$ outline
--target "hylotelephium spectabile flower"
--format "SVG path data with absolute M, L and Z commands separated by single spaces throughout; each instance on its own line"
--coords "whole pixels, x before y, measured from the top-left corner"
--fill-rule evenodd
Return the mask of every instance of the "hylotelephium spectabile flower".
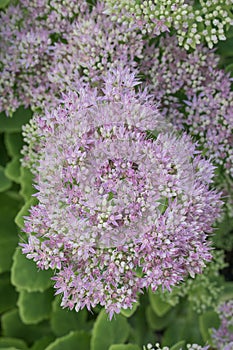
M 159 46 L 154 44 L 146 48 L 145 60 L 143 62 L 143 70 L 148 79 L 147 84 L 154 95 L 155 101 L 160 102 L 161 113 L 179 130 L 184 130 L 193 137 L 193 139 L 198 141 L 199 148 L 216 166 L 215 187 L 223 189 L 226 204 L 225 207 L 225 217 L 233 216 L 232 206 L 233 200 L 232 182 L 233 172 L 233 102 L 232 79 L 229 74 L 219 68 L 219 56 L 214 52 L 201 45 L 197 46 L 193 52 L 187 53 L 184 48 L 179 47 L 176 36 L 167 36 L 160 39 Z
M 49 115 L 38 120 L 45 135 L 43 143 L 36 182 L 38 205 L 31 208 L 30 213 L 25 222 L 25 231 L 29 236 L 27 244 L 22 244 L 24 253 L 42 269 L 53 268 L 55 272 L 54 280 L 57 294 L 62 293 L 62 306 L 80 310 L 86 306 L 89 310 L 99 304 L 105 308 L 111 317 L 122 309 L 132 308 L 138 294 L 149 287 L 154 291 L 160 286 L 169 290 L 186 276 L 201 273 L 206 261 L 211 259 L 211 248 L 207 240 L 207 233 L 212 233 L 211 225 L 219 214 L 221 205 L 220 194 L 208 188 L 212 180 L 214 166 L 200 156 L 189 136 L 185 135 L 176 137 L 165 125 L 157 109 L 145 93 L 137 93 L 130 87 L 138 83 L 127 70 L 111 72 L 105 80 L 105 86 L 101 94 L 87 87 L 63 96 L 61 104 Z
M 227 175 L 233 176 L 233 157 L 232 153 L 233 145 L 233 93 L 231 90 L 232 80 L 229 75 L 225 71 L 218 68 L 219 58 L 215 53 L 200 45 L 192 52 L 188 53 L 182 48 L 178 46 L 178 42 L 176 36 L 168 37 L 162 38 L 158 47 L 152 46 L 146 49 L 144 65 L 144 72 L 148 77 L 148 84 L 157 101 L 161 103 L 161 111 L 172 123 L 176 128 L 185 130 L 200 142 L 199 143 L 207 157 L 212 158 L 216 165 L 223 169 Z
M 212 332 L 212 340 L 217 349 L 222 350 L 231 350 L 233 347 L 233 335 L 232 331 L 233 323 L 233 300 L 229 300 L 229 301 L 221 303 L 218 308 L 218 313 L 221 323 L 220 322 L 220 327 L 217 329 L 213 329 Z

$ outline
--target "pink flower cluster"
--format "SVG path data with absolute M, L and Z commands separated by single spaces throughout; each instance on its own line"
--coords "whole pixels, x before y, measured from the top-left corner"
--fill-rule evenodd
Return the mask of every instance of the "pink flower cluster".
M 85 1 L 50 0 L 21 0 L 17 6 L 11 5 L 5 11 L 0 13 L 1 26 L 0 31 L 0 111 L 5 111 L 8 115 L 13 113 L 20 105 L 29 106 L 34 110 L 42 110 L 57 105 L 60 94 L 68 88 L 75 89 L 78 80 L 83 79 L 87 80 L 99 77 L 109 68 L 127 64 L 130 68 L 136 65 L 135 57 L 141 58 L 143 46 L 142 35 L 132 30 L 127 30 L 125 26 L 111 21 L 104 11 L 103 3 L 93 7 Z
M 218 312 L 221 323 L 219 329 L 213 329 L 212 332 L 212 338 L 214 345 L 217 349 L 222 350 L 232 350 L 233 348 L 233 334 L 232 330 L 233 324 L 233 300 L 231 300 L 221 304 L 218 309 Z
M 153 46 L 147 47 L 145 57 L 147 57 L 147 62 L 143 62 L 144 71 L 148 79 L 147 83 L 149 84 L 156 101 L 161 103 L 161 113 L 172 122 L 175 127 L 186 131 L 194 137 L 199 143 L 206 156 L 213 160 L 215 164 L 229 175 L 233 176 L 233 91 L 231 91 L 232 80 L 228 74 L 218 68 L 219 59 L 217 55 L 206 48 L 201 46 L 197 47 L 193 52 L 187 53 L 183 48 L 179 47 L 178 42 L 176 37 L 168 36 L 160 40 L 159 46 Z
M 136 93 L 133 87 L 139 82 L 126 70 L 110 72 L 105 79 L 104 89 L 100 92 L 87 86 L 64 95 L 60 105 L 37 120 L 44 135 L 36 183 L 38 204 L 31 208 L 30 215 L 25 222 L 25 229 L 29 237 L 28 243 L 23 245 L 23 252 L 42 269 L 55 269 L 55 287 L 62 296 L 62 306 L 79 310 L 85 307 L 89 309 L 99 304 L 105 308 L 111 317 L 122 309 L 132 308 L 138 294 L 149 287 L 154 291 L 160 286 L 169 290 L 186 276 L 201 273 L 206 261 L 211 259 L 210 248 L 206 234 L 212 232 L 211 225 L 219 214 L 221 205 L 220 194 L 208 188 L 212 180 L 214 167 L 206 160 L 201 157 L 196 146 L 187 135 L 177 137 L 167 128 L 157 109 L 145 93 Z M 148 130 L 157 130 L 151 134 Z

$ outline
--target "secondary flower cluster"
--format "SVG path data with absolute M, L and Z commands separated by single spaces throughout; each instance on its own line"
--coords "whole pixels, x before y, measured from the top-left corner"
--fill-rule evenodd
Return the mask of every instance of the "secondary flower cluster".
M 64 41 L 56 44 L 54 50 L 54 59 L 50 74 L 50 80 L 61 85 L 63 90 L 68 86 L 70 88 L 76 86 L 77 79 L 83 76 L 83 79 L 94 81 L 100 76 L 104 74 L 107 70 L 121 66 L 135 67 L 137 63 L 134 58 L 142 58 L 143 43 L 142 35 L 133 30 L 129 30 L 125 25 L 112 22 L 109 17 L 104 13 L 104 8 L 103 4 L 97 4 L 93 9 L 91 13 L 88 13 L 77 21 L 73 22 L 66 34 L 63 36 Z
M 51 61 L 52 36 L 53 32 L 47 24 L 48 17 L 46 16 L 49 5 L 49 1 L 25 1 L 20 2 L 17 6 L 11 5 L 7 8 L 6 12 L 1 12 L 0 17 L 1 24 L 0 37 L 0 69 L 1 73 L 0 84 L 0 111 L 5 110 L 8 115 L 14 112 L 22 103 L 25 107 L 32 106 L 40 106 L 47 97 L 49 97 L 48 92 L 55 93 L 51 89 L 47 76 Z
M 150 0 L 139 2 L 135 0 L 129 2 L 124 0 L 119 1 L 111 0 L 105 0 L 108 5 L 107 12 L 112 15 L 112 19 L 122 23 L 124 22 L 128 23 L 130 27 L 140 28 L 143 34 L 158 35 L 173 28 L 176 30 L 178 38 L 179 44 L 185 47 L 185 49 L 194 48 L 204 40 L 205 40 L 210 48 L 220 40 L 226 40 L 225 32 L 233 22 L 232 4 L 232 0 L 216 0 L 208 1 L 200 0 L 197 7 L 194 1 L 176 0 L 169 0 L 152 1 Z
M 167 37 L 161 39 L 159 46 L 151 46 L 146 49 L 148 59 L 147 64 L 144 64 L 144 71 L 148 78 L 148 82 L 155 97 L 155 100 L 161 103 L 161 113 L 171 121 L 176 128 L 180 129 L 184 129 L 196 139 L 200 144 L 204 154 L 211 159 L 228 174 L 233 176 L 233 95 L 231 89 L 232 80 L 228 74 L 218 68 L 218 64 L 219 58 L 213 52 L 209 52 L 208 49 L 201 46 L 197 47 L 193 52 L 188 53 L 182 48 L 178 46 L 177 37 Z
M 38 120 L 44 137 L 36 184 L 38 204 L 31 208 L 30 215 L 25 222 L 25 230 L 29 236 L 29 242 L 23 245 L 23 252 L 42 269 L 51 268 L 55 270 L 55 286 L 57 293 L 62 293 L 62 306 L 79 310 L 86 306 L 89 309 L 99 304 L 105 307 L 111 318 L 114 313 L 119 313 L 122 308 L 131 308 L 137 299 L 137 294 L 150 287 L 154 291 L 159 287 L 170 289 L 188 275 L 194 276 L 202 271 L 206 261 L 211 259 L 210 248 L 205 234 L 212 231 L 211 225 L 219 214 L 221 205 L 220 194 L 209 189 L 213 174 L 214 167 L 200 156 L 195 146 L 187 135 L 178 137 L 166 130 L 163 120 L 145 93 L 135 93 L 132 87 L 138 83 L 131 74 L 125 70 L 109 73 L 101 94 L 87 86 L 64 96 L 59 107 Z M 157 130 L 149 134 L 147 130 Z
M 104 5 L 98 3 L 94 6 L 90 6 L 86 1 L 41 0 L 22 0 L 17 6 L 11 5 L 5 11 L 0 13 L 1 28 L 0 33 L 0 96 L 0 111 L 6 111 L 7 114 L 11 114 L 21 105 L 26 107 L 30 106 L 33 110 L 41 110 L 57 105 L 61 91 L 66 91 L 67 87 L 75 89 L 78 80 L 82 77 L 86 79 L 95 78 L 111 67 L 127 64 L 130 68 L 136 64 L 135 58 L 140 58 L 143 46 L 142 35 L 133 30 L 129 30 L 122 24 L 112 22 L 104 12 Z
M 221 304 L 218 309 L 218 313 L 220 318 L 221 323 L 219 328 L 218 330 L 214 329 L 212 331 L 212 340 L 217 349 L 222 350 L 231 350 L 233 347 L 233 334 L 232 330 L 233 324 L 233 300 L 229 301 Z

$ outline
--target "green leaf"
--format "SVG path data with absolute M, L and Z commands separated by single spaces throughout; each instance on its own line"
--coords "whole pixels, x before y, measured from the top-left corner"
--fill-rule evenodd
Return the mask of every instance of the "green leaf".
M 230 26 L 229 29 L 226 34 L 226 37 L 229 38 L 233 37 L 233 26 Z
M 140 304 L 138 307 L 137 311 L 133 315 L 128 321 L 130 325 L 130 335 L 128 339 L 129 344 L 130 343 L 137 344 L 142 347 L 143 345 L 148 343 L 151 342 L 151 343 L 155 341 L 155 337 L 154 333 L 148 325 L 146 321 L 146 315 L 145 311 L 147 306 L 148 306 L 148 293 L 144 293 L 146 294 L 140 296 Z
M 124 343 L 127 339 L 129 335 L 130 328 L 128 323 L 126 319 L 120 315 L 116 315 L 110 322 L 109 318 L 103 309 L 98 316 L 93 329 L 93 333 L 91 341 L 91 350 L 108 350 L 111 345 L 114 344 Z
M 6 166 L 5 170 L 5 174 L 7 178 L 17 183 L 20 183 L 20 169 L 21 165 L 19 157 L 14 157 Z
M 164 197 L 161 197 L 158 202 L 162 203 L 158 206 L 159 211 L 160 209 L 161 214 L 164 214 L 168 206 L 168 198 Z
M 79 331 L 75 332 L 71 332 L 67 335 L 63 337 L 57 339 L 47 347 L 46 348 L 45 350 L 62 350 L 66 349 L 73 350 L 89 350 L 90 348 L 90 335 L 87 333 L 83 331 L 77 332 Z
M 149 298 L 151 306 L 153 310 L 157 315 L 161 317 L 164 315 L 172 308 L 171 305 L 162 300 L 158 292 L 154 293 L 153 294 L 150 290 L 149 292 Z
M 7 241 L 2 239 L 2 236 L 0 240 L 1 241 L 0 248 L 0 273 L 5 272 L 10 270 L 12 262 L 12 257 L 14 253 L 18 241 L 17 236 L 15 237 L 10 237 Z
M 10 1 L 11 0 L 0 0 L 0 9 L 2 9 L 6 7 Z
M 4 112 L 0 113 L 0 131 L 3 132 L 20 132 L 24 124 L 28 123 L 32 115 L 32 114 L 31 110 L 27 109 L 22 108 L 24 107 L 19 107 L 12 117 L 7 117 Z M 7 0 L 0 0 L 5 2 Z
M 220 55 L 224 57 L 229 56 L 233 56 L 233 37 L 231 37 L 224 41 L 220 41 L 217 46 L 218 47 L 217 51 Z
M 153 309 L 149 306 L 146 310 L 146 318 L 149 325 L 153 330 L 160 331 L 166 328 L 170 323 L 175 322 L 176 312 L 174 309 L 171 310 L 163 316 L 161 317 L 154 313 Z
M 175 321 L 170 324 L 169 325 L 166 329 L 164 333 L 162 344 L 163 346 L 167 345 L 169 346 L 173 346 L 173 344 L 180 341 L 181 339 L 187 341 L 185 342 L 194 343 L 201 343 L 202 339 L 201 334 L 199 329 L 198 318 L 197 314 L 196 314 L 189 309 L 188 308 L 188 304 L 184 305 L 184 309 L 182 310 L 183 314 L 178 316 L 177 317 Z
M 17 249 L 13 257 L 13 261 L 11 277 L 12 284 L 19 290 L 25 290 L 29 292 L 42 292 L 47 289 L 52 285 L 51 277 L 53 276 L 53 272 L 50 270 L 38 270 L 36 263 L 31 260 L 27 259 L 25 255 L 23 255 L 20 249 Z
M 8 337 L 12 337 L 22 339 L 29 343 L 33 342 L 38 339 L 47 335 L 52 335 L 50 327 L 49 322 L 45 321 L 40 323 L 41 324 L 33 325 L 25 325 L 21 320 L 17 309 L 14 309 L 2 315 L 2 332 L 4 336 Z
M 15 221 L 16 225 L 21 229 L 23 229 L 24 225 L 24 217 L 30 215 L 30 213 L 29 211 L 32 206 L 37 204 L 37 199 L 34 197 L 33 197 L 30 199 L 25 203 L 17 214 L 14 221 Z
M 26 201 L 30 199 L 31 199 L 32 193 L 33 195 L 36 191 L 34 187 L 32 185 L 33 180 L 33 176 L 29 169 L 22 167 L 21 166 L 20 173 L 21 171 L 20 179 L 21 187 L 20 194 L 25 200 Z
M 36 341 L 30 349 L 31 350 L 44 350 L 53 340 L 54 342 L 54 336 L 45 336 L 47 337 L 42 337 L 42 338 Z
M 7 177 L 5 174 L 5 170 L 1 165 L 0 167 L 0 192 L 4 192 L 5 191 L 11 187 L 12 183 Z
M 4 167 L 5 167 L 5 166 L 10 159 L 9 154 L 8 156 L 7 150 L 5 144 L 4 138 L 4 134 L 0 132 L 0 151 L 1 149 L 0 154 L 0 165 Z
M 109 350 L 141 350 L 138 345 L 132 344 L 114 344 L 110 346 Z
M 5 193 L 0 193 L 0 214 L 1 212 L 0 219 L 0 273 L 2 272 L 9 271 L 12 263 L 12 257 L 18 242 L 18 233 L 17 228 L 14 222 L 14 217 L 19 209 L 20 205 L 20 202 L 12 196 Z
M 228 65 L 227 66 L 225 70 L 226 70 L 226 71 L 231 73 L 232 76 L 233 74 L 233 63 Z
M 139 302 L 135 302 L 137 303 L 134 303 L 132 308 L 130 309 L 121 309 L 121 314 L 126 317 L 128 318 L 132 316 L 136 311 L 139 305 Z
M 233 299 L 233 282 L 227 281 L 228 282 L 224 282 L 223 285 L 224 288 L 222 292 L 220 297 L 220 301 L 222 302 Z
M 0 313 L 2 313 L 8 310 L 14 306 L 17 300 L 17 296 L 18 296 L 13 286 L 11 285 L 10 280 L 10 275 L 9 273 L 5 273 L 0 275 Z
M 179 341 L 179 342 L 175 344 L 175 345 L 170 348 L 170 350 L 181 350 L 184 345 L 185 347 L 185 341 Z
M 5 134 L 5 145 L 8 153 L 11 157 L 20 156 L 21 154 L 20 152 L 22 148 L 23 144 L 23 138 L 21 133 L 14 133 L 10 132 L 6 133 Z
M 204 342 L 211 341 L 211 332 L 210 332 L 212 328 L 219 328 L 220 324 L 220 321 L 218 316 L 216 312 L 212 311 L 207 311 L 199 317 L 199 326 L 202 337 L 204 341 Z
M 67 309 L 62 309 L 60 305 L 61 300 L 58 296 L 53 302 L 52 308 L 53 310 L 51 316 L 51 327 L 54 333 L 58 336 L 62 336 L 70 332 L 70 331 L 79 330 L 86 330 L 88 329 L 87 318 L 88 314 L 86 309 L 80 310 L 82 311 L 77 312 L 74 310 L 71 311 Z
M 19 308 L 19 313 L 22 321 L 26 324 L 36 324 L 48 318 L 49 318 L 52 308 L 53 290 L 50 289 L 43 292 L 30 292 L 23 290 L 20 291 L 19 298 L 17 304 Z
M 15 338 L 1 337 L 0 340 L 0 349 L 4 348 L 5 347 L 14 347 L 21 350 L 21 349 L 24 350 L 28 349 L 26 344 L 23 340 Z

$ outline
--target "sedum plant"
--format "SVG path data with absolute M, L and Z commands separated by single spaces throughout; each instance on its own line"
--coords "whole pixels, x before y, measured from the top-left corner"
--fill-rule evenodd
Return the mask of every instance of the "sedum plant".
M 232 242 L 230 214 L 232 210 L 232 88 L 230 76 L 218 68 L 219 58 L 214 52 L 198 43 L 205 41 L 209 47 L 228 36 L 226 43 L 218 45 L 224 63 L 229 65 L 232 53 L 229 26 L 232 22 L 232 1 L 131 1 L 127 4 L 123 1 L 11 0 L 0 0 L 0 108 L 13 118 L 5 118 L 1 112 L 0 125 L 0 308 L 1 313 L 0 348 L 10 350 L 139 350 L 146 344 L 145 350 L 198 350 L 232 350 L 232 283 L 231 258 Z M 212 226 L 215 219 L 221 220 L 222 196 L 228 206 L 227 219 Z M 25 144 L 22 152 L 24 159 L 20 162 L 22 142 L 21 127 L 24 123 L 23 135 Z M 146 83 L 140 85 L 136 76 L 143 78 Z M 226 254 L 215 250 L 216 246 L 223 248 Z M 222 190 L 221 194 L 213 189 L 216 185 Z M 22 249 L 17 247 L 20 235 Z M 224 260 L 231 262 L 227 270 Z M 223 300 L 217 313 L 215 308 Z

